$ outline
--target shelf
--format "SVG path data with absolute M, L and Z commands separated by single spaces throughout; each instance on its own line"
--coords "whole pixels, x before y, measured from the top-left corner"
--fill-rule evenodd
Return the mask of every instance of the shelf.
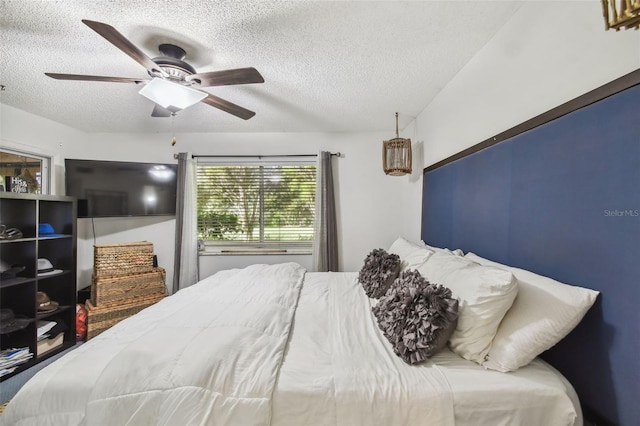
M 0 240 L 0 255 L 6 264 L 24 266 L 24 270 L 18 273 L 17 277 L 0 281 L 0 307 L 12 309 L 16 316 L 29 318 L 30 322 L 26 328 L 0 336 L 1 349 L 27 347 L 35 355 L 32 359 L 17 368 L 13 373 L 0 377 L 1 382 L 76 344 L 75 325 L 77 243 L 77 202 L 75 198 L 49 195 L 4 193 L 0 193 L 0 222 L 8 228 L 18 228 L 23 234 L 22 238 Z M 38 346 L 36 320 L 49 319 L 65 324 L 66 328 L 63 332 L 62 343 L 39 355 L 37 353 Z M 36 296 L 38 291 L 46 292 L 51 300 L 60 304 L 56 310 L 48 312 L 36 312 Z M 46 258 L 60 273 L 42 276 L 37 276 L 38 262 L 40 258 Z M 49 224 L 58 235 L 39 235 L 40 224 Z
M 0 280 L 0 288 L 7 288 L 13 286 L 19 285 L 35 281 L 35 278 L 27 277 L 18 277 L 14 278 L 5 280 Z
M 28 241 L 34 241 L 37 239 L 34 237 L 28 237 L 30 238 L 26 238 L 8 239 L 0 239 L 0 244 L 13 243 L 23 242 Z
M 40 320 L 54 316 L 63 312 L 66 310 L 70 309 L 72 307 L 69 305 L 59 305 L 57 309 L 53 311 L 44 312 L 38 312 L 35 317 L 39 320 Z
M 11 243 L 23 242 L 27 241 L 46 240 L 65 239 L 69 239 L 73 238 L 73 235 L 68 235 L 64 234 L 66 235 L 48 236 L 30 237 L 26 238 L 6 239 L 0 239 L 0 244 Z
M 54 274 L 41 276 L 40 275 L 37 277 L 38 281 L 42 281 L 47 279 L 59 277 L 67 275 L 72 274 L 73 271 L 69 270 L 63 270 L 62 272 Z
M 73 238 L 73 236 L 71 235 L 59 235 L 57 236 L 40 236 L 36 239 L 41 240 L 53 240 L 58 239 Z

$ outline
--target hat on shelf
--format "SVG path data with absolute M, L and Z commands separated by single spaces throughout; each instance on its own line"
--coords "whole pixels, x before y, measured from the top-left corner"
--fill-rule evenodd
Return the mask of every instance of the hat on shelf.
M 28 319 L 20 318 L 16 318 L 13 310 L 5 308 L 1 308 L 0 311 L 0 334 L 5 334 L 20 330 L 26 328 L 30 321 Z
M 39 258 L 37 261 L 37 274 L 39 277 L 44 276 L 52 275 L 61 273 L 64 270 L 58 269 L 54 269 L 53 265 L 48 259 L 44 258 Z
M 16 278 L 17 274 L 25 270 L 25 265 L 16 265 L 18 264 L 10 265 L 4 261 L 0 260 L 0 279 L 9 279 Z
M 0 224 L 0 239 L 4 239 L 9 240 L 22 238 L 23 236 L 22 232 L 19 229 L 15 228 L 7 228 L 7 226 L 3 224 Z
M 58 302 L 52 301 L 49 297 L 45 292 L 38 291 L 36 294 L 36 307 L 39 312 L 44 312 L 53 311 L 57 309 L 59 305 Z
M 46 237 L 63 236 L 64 234 L 55 233 L 55 231 L 52 225 L 48 223 L 40 223 L 38 227 L 38 232 L 39 236 L 44 237 Z

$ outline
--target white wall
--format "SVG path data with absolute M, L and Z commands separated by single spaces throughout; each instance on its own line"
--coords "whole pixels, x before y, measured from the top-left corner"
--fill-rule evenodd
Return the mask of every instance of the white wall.
M 345 134 L 238 133 L 218 134 L 176 134 L 178 142 L 174 148 L 170 145 L 171 135 L 158 134 L 94 134 L 72 151 L 77 158 L 90 158 L 116 160 L 174 162 L 172 154 L 183 151 L 197 154 L 242 155 L 312 154 L 322 150 L 342 153 L 341 158 L 333 158 L 336 189 L 339 230 L 339 262 L 341 270 L 358 271 L 366 254 L 373 248 L 389 246 L 398 235 L 398 218 L 401 214 L 400 198 L 402 182 L 385 176 L 382 170 L 380 156 L 382 140 L 389 135 L 373 133 Z M 149 223 L 147 240 L 152 241 L 157 252 L 162 247 L 163 252 L 158 254 L 160 264 L 167 269 L 169 278 L 173 272 L 173 243 L 175 222 Z M 206 256 L 200 260 L 201 277 L 217 270 L 258 262 L 271 263 L 284 260 L 273 256 L 256 257 L 220 256 Z M 110 220 L 96 220 L 100 227 L 108 227 L 109 240 L 135 235 L 132 230 L 125 234 L 123 229 L 116 229 L 123 219 Z M 287 259 L 309 265 L 309 259 L 291 257 Z M 137 230 L 136 235 L 140 238 L 145 235 L 143 231 Z M 88 247 L 94 242 L 87 240 Z
M 382 141 L 388 138 L 388 133 L 321 134 L 317 133 L 281 133 L 177 134 L 178 144 L 171 146 L 171 134 L 87 134 L 5 105 L 1 109 L 2 145 L 53 157 L 56 165 L 55 175 L 56 183 L 54 193 L 64 195 L 64 158 L 152 162 L 175 162 L 173 154 L 184 151 L 199 154 L 245 155 L 252 154 L 313 154 L 321 150 L 342 153 L 342 157 L 333 159 L 337 201 L 339 233 L 339 263 L 341 270 L 358 271 L 364 258 L 373 248 L 389 246 L 399 234 L 403 179 L 386 177 L 383 172 L 380 158 Z M 144 217 L 140 218 L 114 218 L 82 219 L 78 220 L 78 288 L 90 284 L 93 267 L 93 244 L 132 242 L 145 240 L 153 243 L 160 265 L 167 270 L 167 285 L 171 287 L 173 273 L 175 220 L 171 218 Z M 218 270 L 258 262 L 270 263 L 289 260 L 309 265 L 310 257 L 266 257 L 208 256 L 200 260 L 203 276 Z
M 0 146 L 13 150 L 29 153 L 52 158 L 51 194 L 64 194 L 64 179 L 57 179 L 64 174 L 64 160 L 66 149 L 69 143 L 74 143 L 86 140 L 86 134 L 81 131 L 0 103 Z
M 64 158 L 110 159 L 128 161 L 173 161 L 173 153 L 160 153 L 155 157 L 145 154 L 145 149 L 140 149 L 134 144 L 127 145 L 126 141 L 120 140 L 117 136 L 111 141 L 98 144 L 92 143 L 94 136 L 72 128 L 0 103 L 0 141 L 2 147 L 52 158 L 51 194 L 64 195 Z M 167 276 L 171 278 L 173 271 L 173 238 L 175 231 L 175 220 L 172 216 L 161 218 L 120 218 L 82 219 L 78 220 L 78 233 L 77 252 L 78 256 L 77 287 L 82 288 L 90 284 L 93 270 L 93 244 L 132 242 L 145 240 L 154 243 L 154 249 L 167 272 Z M 151 148 L 150 153 L 157 152 Z
M 435 163 L 626 74 L 640 68 L 640 31 L 605 31 L 600 1 L 583 2 L 556 1 L 551 2 L 526 2 L 494 37 L 459 73 L 420 114 L 414 124 L 417 142 L 423 145 L 424 165 L 428 166 Z M 402 233 L 406 235 L 420 235 L 420 206 L 422 186 L 421 179 L 407 179 L 408 184 L 403 187 L 403 204 L 406 212 Z

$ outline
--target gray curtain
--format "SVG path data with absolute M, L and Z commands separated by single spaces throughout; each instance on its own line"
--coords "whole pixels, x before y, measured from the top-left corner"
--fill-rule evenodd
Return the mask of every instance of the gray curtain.
M 175 247 L 173 287 L 173 294 L 182 288 L 190 286 L 198 281 L 197 223 L 196 177 L 195 162 L 192 157 L 191 153 L 178 153 L 177 199 Z
M 313 256 L 313 265 L 316 271 L 320 272 L 333 271 L 338 271 L 338 257 L 337 228 L 332 166 L 332 156 L 330 152 L 322 151 L 318 154 L 317 176 L 315 233 L 314 237 Z

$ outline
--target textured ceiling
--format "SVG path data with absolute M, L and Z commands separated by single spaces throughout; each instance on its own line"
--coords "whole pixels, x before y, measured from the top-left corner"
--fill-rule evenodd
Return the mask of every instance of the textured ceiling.
M 435 96 L 518 9 L 520 1 L 230 1 L 105 0 L 81 1 L 1 0 L 0 5 L 0 84 L 7 87 L 0 95 L 0 102 L 88 132 L 161 132 L 169 130 L 199 132 L 325 132 L 394 130 L 395 111 L 400 111 L 401 127 L 422 111 Z M 264 77 L 266 83 L 206 88 L 208 92 L 256 112 L 254 117 L 246 121 L 201 103 L 182 111 L 174 118 L 151 118 L 153 103 L 137 93 L 140 87 L 134 84 L 53 80 L 45 72 L 143 78 L 149 77 L 144 68 L 81 22 L 82 18 L 102 22 L 114 27 L 150 57 L 159 56 L 158 43 L 178 44 L 188 52 L 185 60 L 201 72 L 254 66 Z

